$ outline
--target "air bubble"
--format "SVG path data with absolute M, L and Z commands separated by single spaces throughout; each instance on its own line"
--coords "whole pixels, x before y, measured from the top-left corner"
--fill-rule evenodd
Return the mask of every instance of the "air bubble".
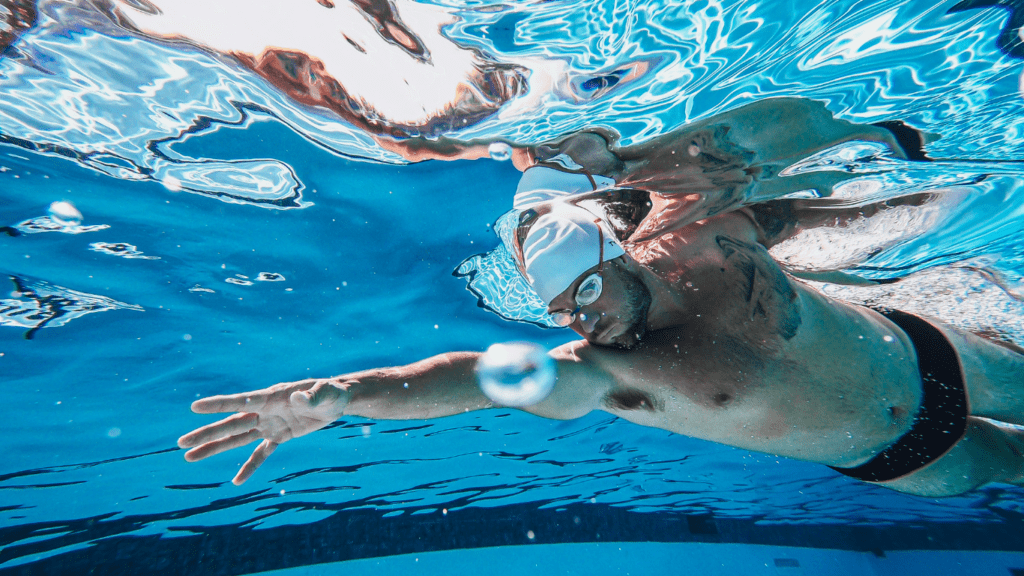
M 107 431 L 107 436 L 111 438 L 116 438 L 120 436 L 122 432 L 120 428 L 115 427 L 111 428 Z
M 495 142 L 489 145 L 488 151 L 491 158 L 496 161 L 506 161 L 510 159 L 512 155 L 512 149 L 510 145 L 504 142 Z
M 555 383 L 555 368 L 553 359 L 547 354 L 544 348 L 534 343 L 522 342 L 493 344 L 477 362 L 476 372 L 480 388 L 487 397 L 494 402 L 504 406 L 515 407 L 529 406 L 538 403 L 549 395 Z
M 49 208 L 49 216 L 54 222 L 62 226 L 69 227 L 79 226 L 83 219 L 81 212 L 73 205 L 69 202 L 65 201 L 52 202 Z

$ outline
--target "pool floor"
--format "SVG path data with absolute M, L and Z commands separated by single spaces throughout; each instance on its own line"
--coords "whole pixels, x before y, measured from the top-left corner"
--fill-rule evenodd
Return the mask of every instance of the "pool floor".
M 943 551 L 905 551 L 877 554 L 842 550 L 739 544 L 610 542 L 602 543 L 511 546 L 418 553 L 305 566 L 258 573 L 267 576 L 314 576 L 334 574 L 372 574 L 376 576 L 478 574 L 485 576 L 521 576 L 527 574 L 542 574 L 546 576 L 626 576 L 688 574 L 703 576 L 722 574 L 750 576 L 763 575 L 912 576 L 1024 576 L 1024 553 Z

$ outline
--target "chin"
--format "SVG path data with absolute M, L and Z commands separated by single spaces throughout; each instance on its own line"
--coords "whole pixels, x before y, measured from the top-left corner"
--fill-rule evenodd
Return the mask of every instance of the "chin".
M 641 342 L 646 332 L 646 322 L 642 321 L 637 323 L 620 336 L 613 338 L 609 346 L 629 350 L 637 347 Z
M 590 343 L 601 346 L 627 350 L 632 349 L 638 346 L 646 333 L 646 318 L 641 316 L 633 321 L 629 329 L 625 330 L 620 334 L 615 335 L 608 338 L 586 338 Z

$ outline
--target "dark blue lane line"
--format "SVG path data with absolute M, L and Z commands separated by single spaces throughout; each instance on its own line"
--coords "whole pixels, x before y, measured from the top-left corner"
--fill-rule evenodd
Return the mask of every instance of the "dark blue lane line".
M 537 502 L 492 508 L 471 508 L 426 514 L 383 517 L 385 510 L 344 510 L 320 521 L 258 530 L 247 525 L 178 528 L 195 534 L 171 538 L 123 535 L 92 541 L 90 546 L 18 566 L 0 569 L 0 575 L 36 576 L 78 574 L 130 574 L 227 576 L 382 556 L 486 547 L 540 544 L 608 542 L 721 543 L 787 546 L 867 552 L 883 557 L 887 551 L 920 550 L 1024 552 L 1024 514 L 1001 510 L 1002 521 L 985 523 L 917 522 L 886 526 L 818 525 L 762 525 L 757 518 L 732 518 L 664 512 L 639 513 L 601 504 L 576 504 L 557 509 L 537 509 Z

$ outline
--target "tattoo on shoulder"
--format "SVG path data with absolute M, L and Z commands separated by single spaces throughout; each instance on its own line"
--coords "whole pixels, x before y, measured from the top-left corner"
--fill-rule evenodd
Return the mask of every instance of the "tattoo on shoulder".
M 751 322 L 759 318 L 766 322 L 772 330 L 788 340 L 794 337 L 802 321 L 796 302 L 796 293 L 785 274 L 771 258 L 766 249 L 758 244 L 745 242 L 720 234 L 715 240 L 723 252 L 726 259 L 740 274 L 747 305 L 747 317 Z

